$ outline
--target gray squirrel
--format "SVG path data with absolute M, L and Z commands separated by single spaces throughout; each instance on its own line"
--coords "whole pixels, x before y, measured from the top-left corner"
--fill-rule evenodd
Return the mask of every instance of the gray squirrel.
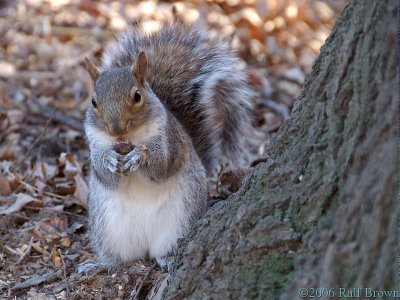
M 92 246 L 99 256 L 99 263 L 108 266 L 137 259 L 154 258 L 162 268 L 167 268 L 167 257 L 173 254 L 179 238 L 184 237 L 192 223 L 206 211 L 207 189 L 206 175 L 216 169 L 223 156 L 229 163 L 238 164 L 243 157 L 243 136 L 250 127 L 251 92 L 246 82 L 242 62 L 226 43 L 210 38 L 207 33 L 179 23 L 163 25 L 160 30 L 150 34 L 144 33 L 140 27 L 130 27 L 118 35 L 117 43 L 103 54 L 103 68 L 99 69 L 87 59 L 86 66 L 94 82 L 93 100 L 87 110 L 84 126 L 90 150 L 89 203 L 89 235 Z M 80 266 L 80 273 L 89 270 L 93 265 L 87 263 Z

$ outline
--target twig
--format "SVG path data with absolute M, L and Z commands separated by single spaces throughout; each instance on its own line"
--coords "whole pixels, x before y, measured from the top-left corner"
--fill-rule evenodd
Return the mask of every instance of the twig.
M 28 150 L 22 158 L 23 159 L 19 160 L 13 168 L 11 168 L 13 171 L 20 167 L 21 164 L 26 161 L 32 151 L 36 146 L 42 138 L 47 131 L 48 128 L 52 120 L 53 120 L 55 110 L 54 108 L 50 117 L 45 124 L 44 128 L 40 135 L 38 136 L 29 148 Z
M 66 196 L 64 196 L 57 194 L 45 191 L 43 191 L 44 194 L 50 196 L 61 199 L 68 199 L 68 197 Z M 38 190 L 38 188 L 34 187 L 34 188 Z
M 144 283 L 147 279 L 150 273 L 157 265 L 157 263 L 154 263 L 148 270 L 142 279 L 142 280 L 137 290 L 133 296 L 132 295 L 131 300 L 137 300 Z
M 107 30 L 102 30 L 98 31 L 91 29 L 86 29 L 78 27 L 64 26 L 52 26 L 52 35 L 59 36 L 83 36 L 106 37 L 113 37 L 114 35 L 113 31 Z
M 23 282 L 15 284 L 12 288 L 13 291 L 27 288 L 38 285 L 44 282 L 50 283 L 57 279 L 57 276 L 55 272 L 49 272 L 49 273 L 42 275 L 35 275 L 28 279 Z
M 15 250 L 11 248 L 8 246 L 4 246 L 4 248 L 12 254 L 19 256 L 23 255 L 23 253 L 18 249 L 19 250 Z
M 86 219 L 86 217 L 81 215 L 66 211 L 61 211 L 47 207 L 40 207 L 28 206 L 26 205 L 22 208 L 32 210 L 43 210 L 56 213 L 62 213 L 76 217 L 77 217 L 81 218 Z
M 22 255 L 15 264 L 16 265 L 20 264 L 29 254 L 31 252 L 33 240 L 33 237 L 31 237 L 29 244 L 27 248 L 23 253 Z
M 43 194 L 53 197 L 65 200 L 66 199 L 68 199 L 68 197 L 45 191 L 43 191 Z M 26 187 L 31 188 L 38 192 L 39 192 L 39 189 L 36 187 L 20 179 L 20 182 Z
M 59 254 L 63 265 L 63 275 L 65 283 L 67 294 L 68 296 L 70 293 L 69 287 L 68 283 L 66 267 L 64 259 L 60 249 L 58 249 Z

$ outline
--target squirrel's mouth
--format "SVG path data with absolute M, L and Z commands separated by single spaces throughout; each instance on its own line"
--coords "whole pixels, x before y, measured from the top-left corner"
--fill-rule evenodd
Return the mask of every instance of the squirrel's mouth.
M 124 143 L 128 141 L 128 137 L 127 139 L 126 135 L 122 136 L 117 136 L 116 141 L 118 143 Z

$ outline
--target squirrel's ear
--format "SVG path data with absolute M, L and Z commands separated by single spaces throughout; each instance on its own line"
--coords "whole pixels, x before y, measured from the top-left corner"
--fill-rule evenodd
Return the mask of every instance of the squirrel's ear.
M 133 67 L 132 66 L 132 71 L 134 76 L 140 85 L 144 85 L 145 78 L 147 73 L 147 57 L 145 53 L 144 51 L 140 52 L 138 57 Z
M 87 58 L 85 58 L 85 62 L 86 68 L 93 80 L 94 82 L 97 79 L 100 73 L 97 67 Z

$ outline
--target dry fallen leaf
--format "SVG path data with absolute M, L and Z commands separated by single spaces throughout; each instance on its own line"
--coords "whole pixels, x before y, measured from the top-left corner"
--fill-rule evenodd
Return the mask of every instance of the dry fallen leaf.
M 234 193 L 239 190 L 240 187 L 245 176 L 249 174 L 251 170 L 251 168 L 237 168 L 239 169 L 235 169 L 225 172 L 223 172 L 219 177 L 219 182 L 218 191 L 221 197 L 226 197 Z
M 64 174 L 69 178 L 73 176 L 78 173 L 80 173 L 82 172 L 78 164 L 73 156 L 69 153 L 61 153 L 60 157 L 59 158 L 59 165 L 60 167 L 64 167 Z
M 5 196 L 7 196 L 11 194 L 11 189 L 10 184 L 8 180 L 4 175 L 0 174 L 0 195 Z
M 34 177 L 38 177 L 44 181 L 44 182 L 51 179 L 57 174 L 57 170 L 56 166 L 43 162 L 37 162 L 34 167 L 34 171 L 33 175 Z
M 58 251 L 57 248 L 53 248 L 50 254 L 50 256 L 55 267 L 57 268 L 61 268 L 62 266 L 62 261 Z
M 31 296 L 31 300 L 47 300 L 51 298 L 46 297 L 46 294 L 44 293 L 40 293 L 36 292 L 32 287 L 27 293 Z
M 74 193 L 76 189 L 76 187 L 73 181 L 69 180 L 65 182 L 57 182 L 55 185 L 55 187 L 54 192 L 59 195 L 69 195 Z
M 5 209 L 0 210 L 0 214 L 2 214 L 7 215 L 20 210 L 27 204 L 33 201 L 36 201 L 36 199 L 29 195 L 20 193 L 21 194 L 18 194 L 16 199 L 14 203 L 9 207 Z
M 78 199 L 79 204 L 85 208 L 87 208 L 88 187 L 87 184 L 80 174 L 78 174 L 74 176 L 75 183 L 76 185 L 76 189 L 74 195 L 77 201 Z
M 40 241 L 39 241 L 35 243 L 32 243 L 32 248 L 37 252 L 43 255 L 48 256 L 50 255 L 50 253 L 40 245 Z
M 65 232 L 68 227 L 68 218 L 66 217 L 61 217 L 55 216 L 57 217 L 54 217 L 42 220 L 41 224 L 42 223 L 51 225 L 55 230 L 56 228 L 58 234 L 59 233 Z M 52 232 L 54 231 L 50 231 L 48 232 Z
M 61 239 L 61 245 L 66 248 L 69 248 L 70 247 L 72 243 L 69 237 L 65 237 Z
M 0 108 L 2 107 L 7 109 L 8 108 L 11 106 L 10 101 L 8 97 L 7 88 L 6 84 L 4 82 L 0 81 Z

